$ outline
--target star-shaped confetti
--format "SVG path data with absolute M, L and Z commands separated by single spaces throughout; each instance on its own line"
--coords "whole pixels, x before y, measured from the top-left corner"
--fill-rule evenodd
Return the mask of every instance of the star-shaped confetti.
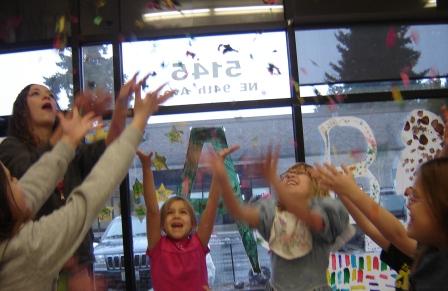
M 178 130 L 174 125 L 170 128 L 172 129 L 164 136 L 167 136 L 171 144 L 172 143 L 182 143 L 182 139 L 183 135 L 184 132 L 182 130 Z
M 159 187 L 156 191 L 157 198 L 159 202 L 165 202 L 173 192 L 173 191 L 165 187 L 165 186 L 162 182 Z
M 152 163 L 154 166 L 156 170 L 161 170 L 168 169 L 168 167 L 166 163 L 166 157 L 162 155 L 159 155 L 156 151 L 154 154 L 154 159 L 153 157 Z

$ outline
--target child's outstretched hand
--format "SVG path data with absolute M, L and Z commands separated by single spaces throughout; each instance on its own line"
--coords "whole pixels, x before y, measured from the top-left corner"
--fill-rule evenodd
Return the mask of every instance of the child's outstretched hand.
M 160 105 L 170 98 L 175 94 L 176 90 L 171 90 L 167 91 L 160 95 L 159 94 L 162 89 L 166 86 L 166 82 L 154 91 L 146 94 L 145 98 L 141 99 L 141 87 L 137 85 L 135 92 L 134 118 L 132 123 L 135 127 L 140 129 L 143 131 L 146 125 L 148 119 L 154 112 L 158 111 Z
M 352 174 L 350 169 L 346 166 L 342 165 L 343 171 L 338 171 L 335 166 L 328 164 L 320 165 L 316 163 L 313 174 L 319 181 L 320 185 L 325 188 L 333 191 L 339 195 L 346 195 L 352 193 L 354 190 L 359 191 L 359 188 Z
M 79 93 L 75 96 L 75 100 L 74 105 L 79 111 L 81 115 L 83 115 L 90 112 L 94 112 L 96 116 L 102 116 L 109 108 L 112 101 L 112 95 L 104 89 L 99 88 L 94 90 L 86 90 Z
M 226 172 L 224 164 L 224 160 L 226 156 L 234 152 L 240 148 L 240 146 L 238 145 L 233 145 L 231 146 L 223 149 L 218 152 L 211 150 L 208 155 L 206 159 L 207 160 L 209 161 L 212 169 L 215 174 L 220 175 L 226 174 Z
M 148 152 L 150 153 L 146 154 L 140 150 L 137 150 L 137 155 L 139 158 L 141 162 L 143 168 L 148 168 L 150 169 L 152 165 L 152 158 L 153 152 Z
M 62 139 L 69 144 L 76 148 L 77 146 L 88 131 L 93 128 L 94 124 L 99 122 L 100 118 L 99 117 L 95 117 L 95 113 L 93 111 L 81 116 L 76 106 L 73 110 L 72 114 L 66 117 L 60 112 L 58 113 L 58 117 L 60 121 L 60 125 L 62 129 L 63 134 Z
M 272 185 L 272 184 L 276 184 L 280 182 L 277 172 L 277 167 L 279 155 L 279 146 L 275 147 L 275 149 L 272 148 L 272 146 L 269 146 L 268 150 L 267 150 L 263 159 L 262 168 L 262 172 L 263 176 L 268 183 Z

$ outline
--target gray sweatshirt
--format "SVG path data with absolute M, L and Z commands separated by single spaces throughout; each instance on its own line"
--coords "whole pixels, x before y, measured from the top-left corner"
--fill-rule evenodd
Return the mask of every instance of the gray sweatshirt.
M 41 291 L 56 290 L 56 282 L 58 274 L 67 260 L 71 257 L 83 240 L 98 213 L 115 188 L 124 178 L 135 154 L 136 149 L 141 139 L 142 133 L 129 125 L 121 136 L 110 145 L 81 185 L 74 189 L 70 195 L 66 205 L 37 221 L 29 221 L 22 225 L 18 233 L 10 239 L 0 244 L 0 290 L 4 291 L 31 290 Z M 52 151 L 47 153 L 33 165 L 19 181 L 20 185 L 33 214 L 37 212 L 53 191 L 57 182 L 62 178 L 70 161 L 74 156 L 74 150 L 66 144 L 59 142 Z

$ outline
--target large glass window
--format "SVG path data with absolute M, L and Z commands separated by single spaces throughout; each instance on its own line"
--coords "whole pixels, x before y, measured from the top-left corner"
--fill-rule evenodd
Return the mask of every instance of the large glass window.
M 444 54 L 448 48 L 448 25 L 441 24 L 433 25 L 391 25 L 357 26 L 335 29 L 309 30 L 296 31 L 297 52 L 299 68 L 299 82 L 301 86 L 301 97 L 316 95 L 316 90 L 320 95 L 372 92 L 389 92 L 393 86 L 401 90 L 413 90 L 447 88 L 448 61 Z
M 0 116 L 12 115 L 12 107 L 15 99 L 21 90 L 29 84 L 42 84 L 50 88 L 56 98 L 61 109 L 67 109 L 73 94 L 72 64 L 71 49 L 67 48 L 63 50 L 56 50 L 52 49 L 4 54 L 0 54 L 0 62 L 2 65 L 0 69 L 0 78 L 4 84 L 8 84 L 3 89 L 0 110 Z
M 195 169 L 195 178 L 190 190 L 190 200 L 199 218 L 207 199 L 211 180 L 210 171 L 201 156 L 196 166 L 186 157 L 194 155 L 192 144 L 204 143 L 202 153 L 212 149 L 212 144 L 222 145 L 224 141 L 221 137 L 222 132 L 227 145 L 239 144 L 241 148 L 232 155 L 234 171 L 241 193 L 240 199 L 250 203 L 269 191 L 269 187 L 262 178 L 257 163 L 261 154 L 271 143 L 281 145 L 279 173 L 284 171 L 295 162 L 291 108 L 269 108 L 261 109 L 161 116 L 152 116 L 148 125 L 140 149 L 146 152 L 152 151 L 155 158 L 154 165 L 155 186 L 161 203 L 170 196 L 181 192 L 185 168 Z M 259 287 L 250 272 L 251 266 L 243 246 L 241 238 L 234 221 L 221 205 L 219 209 L 210 243 L 211 256 L 207 263 L 210 285 L 213 290 L 233 290 L 235 283 L 244 284 L 253 288 Z M 129 171 L 131 192 L 142 180 L 142 169 L 137 157 Z M 143 198 L 138 195 L 133 195 L 133 217 L 144 216 Z M 260 266 L 270 269 L 269 253 L 261 245 L 257 245 Z M 146 244 L 135 243 L 134 237 L 134 253 L 140 253 L 146 249 Z
M 153 90 L 159 85 L 165 82 L 169 82 L 169 87 L 177 89 L 178 93 L 175 97 L 168 100 L 167 105 L 177 105 L 269 99 L 290 98 L 289 68 L 288 64 L 286 42 L 286 36 L 284 32 L 270 32 L 268 33 L 258 33 L 182 38 L 123 43 L 123 69 L 126 77 L 130 79 L 137 70 L 142 74 L 150 74 L 147 84 L 147 90 Z

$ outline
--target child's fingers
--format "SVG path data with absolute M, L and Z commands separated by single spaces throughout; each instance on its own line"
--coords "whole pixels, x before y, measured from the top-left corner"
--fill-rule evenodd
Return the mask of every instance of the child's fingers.
M 157 100 L 158 104 L 162 104 L 167 100 L 173 96 L 174 96 L 174 94 L 178 91 L 176 90 L 170 90 L 163 93 L 163 94 L 159 96 Z
M 218 155 L 222 158 L 224 158 L 228 155 L 234 152 L 240 148 L 240 146 L 238 145 L 233 145 L 227 148 L 225 148 L 220 151 L 219 151 Z
M 352 170 L 347 166 L 343 164 L 344 165 L 341 165 L 344 172 L 346 174 L 350 176 L 353 176 Z
M 329 173 L 330 173 L 335 176 L 337 176 L 339 173 L 336 168 L 332 165 L 328 163 L 325 163 L 324 165 L 325 169 L 327 169 Z
M 164 83 L 157 88 L 157 89 L 152 92 L 154 94 L 157 96 L 160 92 L 167 84 L 167 82 Z

